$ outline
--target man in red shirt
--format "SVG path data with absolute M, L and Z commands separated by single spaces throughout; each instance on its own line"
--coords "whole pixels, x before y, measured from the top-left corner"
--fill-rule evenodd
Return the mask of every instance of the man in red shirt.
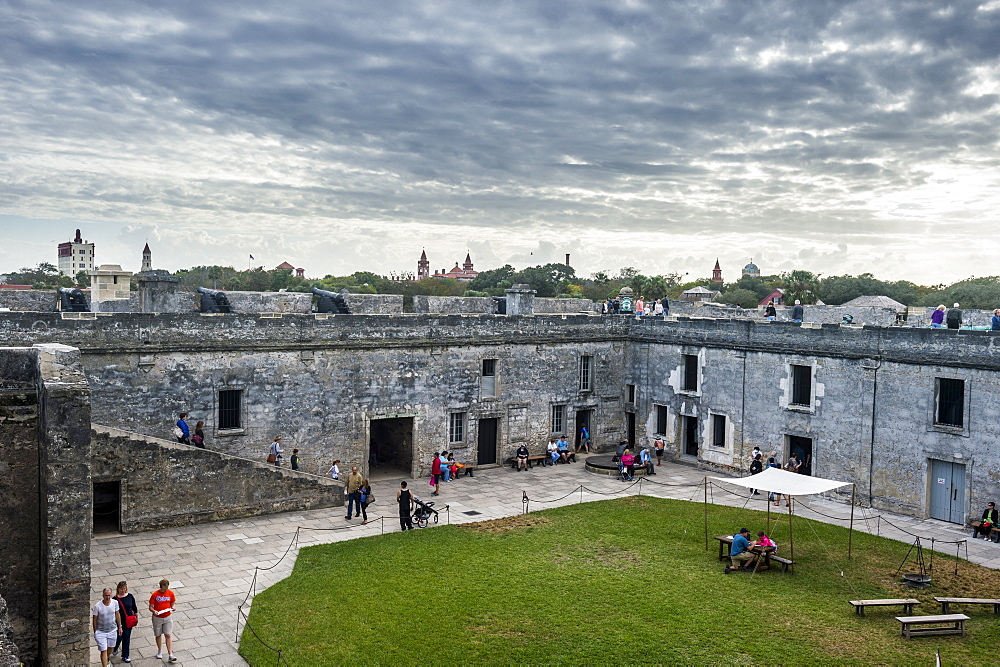
M 176 601 L 174 593 L 168 589 L 169 583 L 168 579 L 162 579 L 159 583 L 159 589 L 152 594 L 149 600 L 149 609 L 152 614 L 152 621 L 154 634 L 158 651 L 156 655 L 156 659 L 162 659 L 162 652 L 161 637 L 165 636 L 166 645 L 169 661 L 176 663 L 177 659 L 172 652 L 172 621 L 171 614 L 174 610 L 174 606 Z

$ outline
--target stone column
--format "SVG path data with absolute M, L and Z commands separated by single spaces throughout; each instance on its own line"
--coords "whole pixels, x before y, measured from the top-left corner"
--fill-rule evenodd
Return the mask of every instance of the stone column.
M 505 291 L 506 297 L 506 312 L 507 316 L 513 316 L 530 315 L 534 314 L 534 297 L 536 292 L 526 284 L 516 284 Z
M 180 296 L 177 291 L 180 279 L 161 269 L 156 269 L 136 274 L 139 290 L 140 313 L 171 313 L 182 312 L 180 305 Z M 193 310 L 193 306 L 188 310 Z

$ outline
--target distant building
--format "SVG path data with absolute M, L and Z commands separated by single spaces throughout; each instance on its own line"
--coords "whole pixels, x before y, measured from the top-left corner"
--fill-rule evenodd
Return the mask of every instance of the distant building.
M 773 300 L 775 305 L 783 305 L 783 290 L 779 288 L 776 288 L 763 299 L 759 302 L 759 306 L 766 306 Z
M 417 281 L 430 277 L 430 264 L 427 258 L 425 250 L 422 250 L 421 256 L 418 262 L 417 277 Z
M 713 301 L 712 300 L 721 293 L 719 290 L 710 290 L 701 286 L 699 286 L 685 291 L 680 294 L 680 301 L 703 302 Z
M 892 309 L 898 312 L 906 312 L 907 306 L 886 296 L 860 296 L 841 304 L 842 307 L 873 308 L 877 308 Z
M 437 271 L 430 277 L 439 278 L 451 278 L 463 282 L 470 282 L 475 279 L 478 274 L 474 269 L 470 254 L 468 252 L 465 261 L 461 267 L 456 263 L 454 268 L 449 271 Z M 422 254 L 422 260 L 426 260 L 425 254 Z M 420 265 L 418 262 L 418 270 Z
M 275 267 L 275 270 L 281 270 L 294 271 L 295 267 L 291 264 L 286 261 Z
M 151 251 L 149 247 L 148 243 L 146 243 L 142 252 L 141 272 L 152 271 L 151 255 Z
M 718 258 L 717 259 L 713 271 L 712 281 L 718 283 L 724 282 L 723 280 L 721 267 Z
M 747 277 L 760 278 L 760 270 L 758 266 L 754 264 L 751 257 L 751 261 L 743 268 L 742 275 L 743 277 Z
M 75 238 L 71 241 L 59 244 L 57 249 L 58 255 L 57 269 L 64 275 L 73 278 L 81 271 L 88 272 L 94 269 L 95 245 L 86 241 L 81 238 L 81 230 L 77 228 Z

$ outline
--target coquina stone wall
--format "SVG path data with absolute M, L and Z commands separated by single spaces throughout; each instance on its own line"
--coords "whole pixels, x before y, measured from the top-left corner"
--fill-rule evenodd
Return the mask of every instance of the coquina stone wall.
M 6 308 L 13 311 L 51 312 L 55 310 L 57 300 L 55 290 L 26 290 L 0 289 L 0 308 Z
M 9 606 L 9 618 L 21 658 L 26 664 L 82 665 L 88 662 L 90 565 L 91 493 L 88 453 L 89 394 L 78 351 L 58 344 L 25 349 L 0 349 L 0 501 L 4 510 L 0 515 L 0 563 L 0 592 Z
M 344 505 L 343 484 L 330 478 L 291 470 L 286 463 L 278 467 L 259 460 L 249 460 L 168 440 L 142 436 L 117 429 L 95 425 L 92 432 L 92 478 L 95 483 L 117 481 L 121 483 L 121 504 L 120 529 L 128 533 L 231 518 Z
M 15 642 L 13 626 L 11 624 L 6 601 L 0 596 L 0 667 L 18 667 L 22 664 L 18 656 L 19 652 Z

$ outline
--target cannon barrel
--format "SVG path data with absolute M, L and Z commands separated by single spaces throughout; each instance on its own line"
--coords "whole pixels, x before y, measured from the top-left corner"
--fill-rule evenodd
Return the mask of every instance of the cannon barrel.
M 200 312 L 205 313 L 232 313 L 232 308 L 225 293 L 220 291 L 202 287 L 197 287 L 197 291 L 201 294 L 200 303 Z
M 91 312 L 84 294 L 79 288 L 73 288 L 59 287 L 57 291 L 59 295 L 60 305 L 59 310 L 66 312 Z
M 321 313 L 344 314 L 350 314 L 350 310 L 343 296 L 338 293 L 313 287 L 311 292 L 317 296 L 316 312 Z

